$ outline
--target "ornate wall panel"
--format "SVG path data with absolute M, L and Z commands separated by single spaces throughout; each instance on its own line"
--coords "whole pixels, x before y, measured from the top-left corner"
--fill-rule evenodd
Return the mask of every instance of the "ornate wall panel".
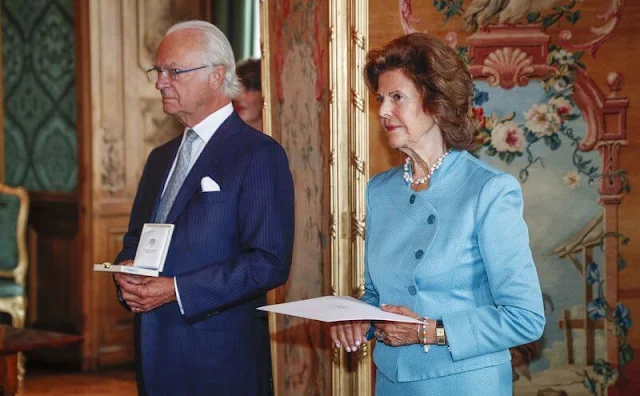
M 83 132 L 82 161 L 89 169 L 82 185 L 82 200 L 85 210 L 80 213 L 83 226 L 83 257 L 87 261 L 84 275 L 85 316 L 84 368 L 89 369 L 131 361 L 133 357 L 132 341 L 133 329 L 133 316 L 118 306 L 111 278 L 93 275 L 90 264 L 113 260 L 119 250 L 122 237 L 126 230 L 132 202 L 144 164 L 149 152 L 182 132 L 182 126 L 163 113 L 159 93 L 147 79 L 145 72 L 155 61 L 155 49 L 168 27 L 179 20 L 201 18 L 201 2 L 182 0 L 153 1 L 149 0 L 91 0 L 88 4 L 86 34 L 90 35 L 85 54 L 90 60 L 90 87 L 85 87 L 90 113 L 85 116 L 87 130 Z
M 286 149 L 294 179 L 296 202 L 296 224 L 293 263 L 288 283 L 270 294 L 270 302 L 283 302 L 321 296 L 327 293 L 328 279 L 325 273 L 328 263 L 328 184 L 327 171 L 328 133 L 327 40 L 328 27 L 326 23 L 328 8 L 320 2 L 308 0 L 263 1 L 263 16 L 268 30 L 263 37 L 263 66 L 265 73 L 263 92 L 266 98 L 265 132 L 279 140 Z M 278 395 L 330 395 L 330 350 L 326 327 L 319 322 L 278 315 L 270 317 L 274 363 L 274 384 Z
M 636 376 L 631 375 L 637 365 L 632 346 L 634 342 L 631 312 L 639 307 L 637 287 L 640 269 L 628 257 L 638 257 L 636 249 L 629 248 L 640 235 L 634 225 L 623 229 L 625 203 L 629 202 L 629 213 L 637 213 L 637 197 L 629 193 L 634 180 L 638 179 L 631 170 L 620 166 L 626 149 L 628 124 L 638 127 L 639 119 L 628 110 L 640 97 L 634 90 L 625 91 L 625 79 L 638 82 L 638 72 L 625 49 L 637 41 L 638 28 L 622 16 L 638 13 L 638 5 L 625 4 L 624 0 L 600 1 L 551 0 L 538 2 L 520 1 L 441 0 L 425 2 L 398 0 L 391 11 L 387 0 L 369 0 L 369 47 L 378 47 L 404 33 L 424 31 L 443 39 L 461 55 L 474 79 L 473 111 L 480 125 L 475 155 L 520 179 L 525 197 L 525 217 L 529 226 L 532 247 L 544 295 L 547 323 L 542 341 L 512 349 L 515 394 L 631 394 L 640 389 Z M 369 171 L 374 174 L 399 164 L 401 157 L 386 147 L 386 140 L 378 125 L 377 106 L 369 107 L 371 133 L 369 137 L 371 156 Z M 637 161 L 627 161 L 637 171 Z
M 2 2 L 2 32 L 4 103 L 4 158 L 5 182 L 12 185 L 21 185 L 30 190 L 69 192 L 75 190 L 77 183 L 77 162 L 75 96 L 75 59 L 73 50 L 74 44 L 74 25 L 73 0 L 35 1 L 7 0 Z

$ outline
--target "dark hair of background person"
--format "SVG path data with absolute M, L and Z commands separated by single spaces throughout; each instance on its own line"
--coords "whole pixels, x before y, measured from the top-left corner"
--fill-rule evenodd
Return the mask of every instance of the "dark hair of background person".
M 236 73 L 240 79 L 246 90 L 251 91 L 261 91 L 261 63 L 260 59 L 248 59 L 238 62 L 236 69 Z
M 423 33 L 412 33 L 395 39 L 381 48 L 369 51 L 364 69 L 365 82 L 372 93 L 377 94 L 379 76 L 388 71 L 401 70 L 414 84 L 421 96 L 424 110 L 433 116 L 440 127 L 444 140 L 449 148 L 467 150 L 473 147 L 473 139 L 477 129 L 477 125 L 470 111 L 470 104 L 473 92 L 472 79 L 464 63 L 454 50 L 438 39 Z

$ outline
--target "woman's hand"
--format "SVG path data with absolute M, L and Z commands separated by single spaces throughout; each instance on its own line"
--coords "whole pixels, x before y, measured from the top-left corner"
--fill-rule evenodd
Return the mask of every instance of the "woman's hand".
M 390 346 L 400 346 L 414 344 L 421 344 L 421 340 L 418 335 L 418 325 L 414 323 L 407 323 L 383 321 L 375 323 L 376 330 L 373 332 L 378 341 Z M 381 309 L 384 311 L 399 314 L 421 320 L 422 318 L 409 309 L 403 306 L 387 305 L 382 304 Z
M 369 321 L 342 321 L 332 323 L 330 327 L 330 334 L 333 341 L 337 348 L 344 346 L 347 352 L 354 352 L 363 344 L 367 342 L 366 335 L 371 325 Z

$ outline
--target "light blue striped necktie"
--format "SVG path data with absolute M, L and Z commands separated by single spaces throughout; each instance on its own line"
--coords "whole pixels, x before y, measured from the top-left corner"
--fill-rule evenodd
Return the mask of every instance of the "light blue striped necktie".
M 176 165 L 162 197 L 158 209 L 155 220 L 158 223 L 164 223 L 179 191 L 189 171 L 189 166 L 191 158 L 192 148 L 192 143 L 199 137 L 193 129 L 188 129 L 186 135 L 185 139 L 178 154 Z

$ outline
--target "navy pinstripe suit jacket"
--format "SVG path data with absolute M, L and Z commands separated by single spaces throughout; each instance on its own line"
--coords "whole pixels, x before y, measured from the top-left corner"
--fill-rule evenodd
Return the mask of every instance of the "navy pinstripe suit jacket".
M 264 304 L 267 291 L 285 283 L 290 270 L 294 225 L 294 195 L 292 178 L 285 152 L 275 140 L 247 126 L 234 111 L 220 127 L 206 145 L 187 177 L 167 217 L 167 222 L 176 225 L 162 275 L 175 278 L 184 312 L 182 316 L 177 302 L 166 304 L 152 311 L 136 316 L 136 342 L 139 386 L 144 384 L 144 392 L 153 395 L 263 395 L 269 393 L 270 369 L 269 335 L 265 313 L 255 309 Z M 144 169 L 132 210 L 129 229 L 124 238 L 124 246 L 115 262 L 134 258 L 143 224 L 154 218 L 165 181 L 182 139 L 177 138 L 151 152 Z M 221 192 L 202 192 L 200 182 L 206 175 L 220 184 Z

